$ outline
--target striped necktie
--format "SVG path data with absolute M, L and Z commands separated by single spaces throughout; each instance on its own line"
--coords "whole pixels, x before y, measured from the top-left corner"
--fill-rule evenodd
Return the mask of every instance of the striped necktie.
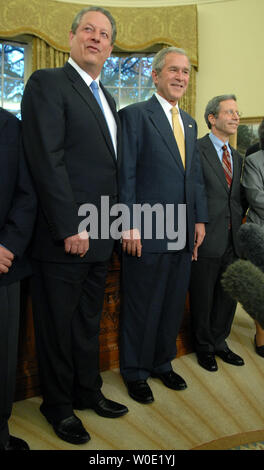
M 222 163 L 226 179 L 229 188 L 230 188 L 232 183 L 232 175 L 231 158 L 228 149 L 226 145 L 224 145 L 222 146 L 223 154 Z

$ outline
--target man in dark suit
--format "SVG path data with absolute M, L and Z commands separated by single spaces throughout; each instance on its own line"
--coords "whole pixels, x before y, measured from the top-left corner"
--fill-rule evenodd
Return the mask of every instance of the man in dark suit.
M 235 95 L 224 95 L 216 97 L 209 101 L 205 113 L 205 119 L 211 132 L 202 138 L 198 140 L 208 202 L 209 221 L 206 227 L 206 236 L 203 244 L 200 248 L 197 261 L 193 261 L 190 286 L 190 306 L 195 345 L 198 362 L 202 367 L 210 371 L 218 370 L 215 354 L 229 364 L 240 366 L 244 364 L 243 359 L 229 349 L 226 340 L 230 332 L 232 323 L 236 308 L 236 304 L 223 289 L 221 283 L 221 278 L 228 265 L 232 263 L 239 255 L 237 233 L 245 213 L 246 205 L 240 182 L 242 165 L 242 158 L 238 152 L 229 145 L 229 137 L 236 133 L 239 122 L 239 114 Z
M 107 196 L 110 208 L 117 200 L 117 170 L 120 158 L 119 137 L 119 123 L 114 100 L 99 82 L 98 78 L 104 63 L 111 53 L 116 34 L 115 22 L 109 12 L 98 7 L 90 7 L 82 10 L 74 19 L 70 35 L 71 57 L 63 68 L 40 70 L 34 73 L 28 81 L 22 101 L 23 135 L 27 156 L 39 195 L 39 209 L 35 237 L 33 243 L 33 256 L 35 263 L 32 292 L 40 375 L 43 397 L 41 410 L 59 437 L 72 443 L 79 444 L 87 442 L 90 436 L 72 410 L 91 408 L 99 415 L 112 418 L 121 416 L 128 411 L 126 407 L 105 398 L 101 391 L 102 381 L 99 371 L 99 341 L 100 319 L 103 304 L 105 280 L 114 243 L 110 237 L 100 237 L 100 227 L 90 227 L 91 234 L 98 232 L 98 237 L 90 235 L 87 230 L 79 227 L 81 219 L 77 212 L 83 213 L 82 204 L 89 203 L 96 211 L 99 221 L 108 215 L 101 213 L 101 196 Z
M 130 396 L 141 403 L 151 403 L 154 397 L 147 381 L 149 376 L 158 378 L 168 387 L 175 390 L 183 390 L 187 386 L 185 380 L 172 370 L 171 360 L 176 356 L 176 341 L 184 309 L 193 249 L 196 243 L 195 254 L 204 237 L 204 223 L 207 219 L 206 199 L 199 156 L 196 146 L 197 127 L 195 121 L 184 111 L 180 110 L 180 132 L 174 134 L 175 123 L 172 112 L 178 109 L 178 101 L 186 91 L 189 82 L 190 62 L 183 49 L 171 48 L 162 49 L 154 58 L 152 75 L 157 91 L 150 100 L 129 106 L 120 111 L 123 139 L 123 156 L 120 174 L 120 200 L 130 208 L 131 217 L 136 204 L 147 205 L 152 209 L 150 224 L 133 219 L 123 235 L 123 306 L 122 311 L 120 368 Z M 156 218 L 160 219 L 156 228 L 155 209 L 159 209 Z M 184 214 L 180 213 L 184 206 Z
M 20 120 L 7 111 L 0 107 L 0 192 L 1 196 L 0 215 L 0 378 L 0 450 L 28 450 L 29 448 L 26 442 L 9 434 L 8 421 L 10 417 L 14 397 L 16 378 L 17 350 L 20 304 L 20 280 L 31 274 L 31 266 L 25 253 L 31 239 L 36 213 L 36 199 L 28 170 L 22 151 Z

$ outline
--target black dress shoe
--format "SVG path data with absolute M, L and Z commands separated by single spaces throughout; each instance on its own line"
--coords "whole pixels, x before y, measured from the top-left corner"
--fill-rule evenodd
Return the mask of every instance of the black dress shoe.
M 159 378 L 164 384 L 166 386 L 174 390 L 183 390 L 187 388 L 187 385 L 185 381 L 181 376 L 177 374 L 172 370 L 164 373 L 152 373 L 151 376 L 155 378 Z
M 228 348 L 227 349 L 215 352 L 215 355 L 219 356 L 224 362 L 237 366 L 241 366 L 244 365 L 244 360 L 239 356 L 233 352 Z
M 84 444 L 90 440 L 90 436 L 83 426 L 79 418 L 73 415 L 60 421 L 55 423 L 51 423 L 56 434 L 63 440 L 70 443 L 75 444 Z
M 215 359 L 214 353 L 208 352 L 196 352 L 198 362 L 200 366 L 209 371 L 217 371 L 218 369 L 217 363 Z
M 256 340 L 256 335 L 254 339 L 255 350 L 258 355 L 262 357 L 264 357 L 264 345 L 258 346 L 257 347 Z
M 99 415 L 103 417 L 112 418 L 117 418 L 122 416 L 128 412 L 128 408 L 126 406 L 105 398 L 101 392 L 99 398 L 89 407 L 92 409 Z
M 7 443 L 1 450 L 13 450 L 17 451 L 22 450 L 30 450 L 29 446 L 28 445 L 24 440 L 17 438 L 13 436 L 9 436 L 9 439 Z
M 149 386 L 146 381 L 147 380 L 137 380 L 135 381 L 125 382 L 129 393 L 130 397 L 139 402 L 143 404 L 148 404 L 153 402 L 154 398 L 151 390 Z

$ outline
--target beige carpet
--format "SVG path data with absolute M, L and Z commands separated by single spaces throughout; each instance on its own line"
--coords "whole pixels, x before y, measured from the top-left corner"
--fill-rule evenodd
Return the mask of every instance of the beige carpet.
M 9 429 L 12 434 L 25 439 L 33 450 L 155 450 L 232 449 L 258 441 L 254 448 L 263 448 L 264 434 L 264 358 L 259 357 L 254 350 L 253 340 L 255 330 L 253 321 L 242 309 L 238 307 L 228 345 L 245 359 L 245 366 L 237 367 L 226 364 L 217 358 L 219 368 L 217 372 L 211 373 L 201 368 L 197 363 L 195 354 L 189 354 L 176 359 L 173 364 L 175 371 L 184 377 L 188 385 L 187 390 L 180 392 L 169 390 L 157 379 L 148 379 L 156 401 L 150 405 L 141 405 L 129 397 L 118 370 L 103 372 L 103 391 L 107 397 L 127 405 L 130 412 L 123 417 L 115 420 L 100 417 L 90 410 L 76 412 L 91 436 L 91 441 L 85 445 L 79 446 L 68 444 L 57 437 L 50 426 L 39 412 L 40 398 L 38 397 L 15 403 Z

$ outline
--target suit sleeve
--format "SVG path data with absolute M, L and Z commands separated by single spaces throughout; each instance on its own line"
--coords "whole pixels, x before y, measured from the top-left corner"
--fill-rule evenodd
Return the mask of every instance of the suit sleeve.
M 247 201 L 248 201 L 249 205 L 260 218 L 264 221 L 264 182 L 263 180 L 264 176 L 259 166 L 255 164 L 255 160 L 248 157 L 245 160 L 245 161 L 242 179 L 242 186 L 244 187 Z
M 195 153 L 194 158 L 195 156 L 196 176 L 196 191 L 195 214 L 195 223 L 208 223 L 208 210 L 206 190 L 205 185 L 202 167 L 200 153 L 197 142 L 196 140 L 195 149 Z
M 5 156 L 11 161 L 17 163 L 15 171 L 12 174 L 13 182 L 13 193 L 7 195 L 6 199 L 11 199 L 11 204 L 7 214 L 5 222 L 0 231 L 0 244 L 4 246 L 12 252 L 15 256 L 22 257 L 31 240 L 33 230 L 35 221 L 37 203 L 35 193 L 32 182 L 24 156 L 21 139 L 19 121 L 14 118 L 7 120 L 7 128 L 3 129 L 6 135 L 12 135 L 12 142 L 7 142 L 8 152 Z M 3 172 L 8 169 L 8 162 L 3 162 L 1 157 Z M 10 179 L 10 174 L 5 176 Z M 9 185 L 9 192 L 12 189 Z
M 76 228 L 79 224 L 77 209 L 64 158 L 65 115 L 67 111 L 65 107 L 57 76 L 48 70 L 41 70 L 34 73 L 29 80 L 26 86 L 22 101 L 22 111 L 23 139 L 26 155 L 39 197 L 41 207 L 45 215 L 53 237 L 57 241 L 72 235 L 76 234 Z
M 135 116 L 130 115 L 130 109 L 124 109 L 118 112 L 121 121 L 122 133 L 122 159 L 119 176 L 119 182 L 120 202 L 129 208 L 130 216 L 130 220 L 126 220 L 124 224 L 124 229 L 134 228 L 133 225 L 133 206 L 136 202 L 136 188 L 137 168 L 138 146 L 138 139 L 135 126 L 136 122 Z

